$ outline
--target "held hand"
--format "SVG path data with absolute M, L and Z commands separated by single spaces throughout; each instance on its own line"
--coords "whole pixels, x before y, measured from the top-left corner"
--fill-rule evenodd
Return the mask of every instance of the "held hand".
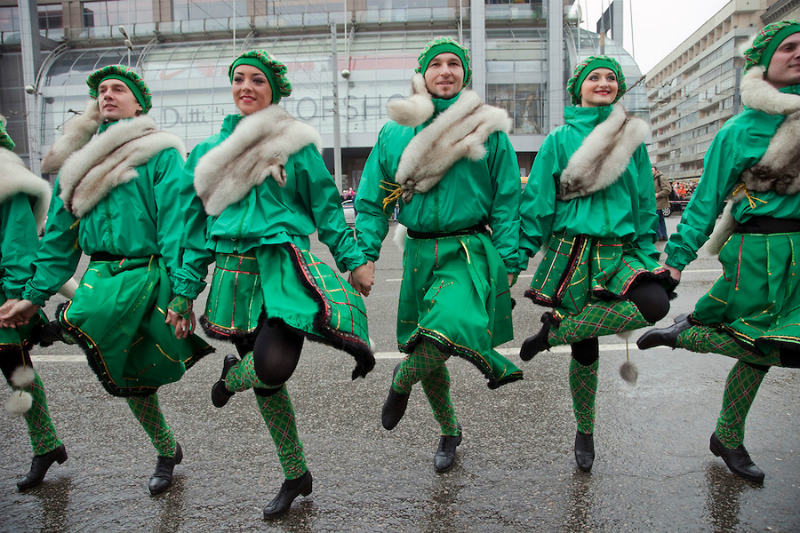
M 13 323 L 5 321 L 2 317 L 7 315 L 20 299 L 14 299 L 8 299 L 0 308 L 0 327 L 13 327 Z
M 15 300 L 8 310 L 6 303 L 0 310 L 0 321 L 2 321 L 2 327 L 16 327 L 28 324 L 30 320 L 39 310 L 41 306 L 33 304 L 30 300 Z
M 351 273 L 350 278 L 352 281 L 353 287 L 364 296 L 367 297 L 371 291 L 371 289 L 374 284 L 374 262 L 368 261 L 367 263 L 358 267 Z
M 191 311 L 188 318 L 183 318 L 178 314 L 171 310 L 168 310 L 165 322 L 171 324 L 174 328 L 175 337 L 181 339 L 186 338 L 193 333 L 196 326 L 196 322 L 194 312 Z
M 672 278 L 677 282 L 680 282 L 681 276 L 681 271 L 675 268 L 668 265 L 664 265 L 667 270 Z

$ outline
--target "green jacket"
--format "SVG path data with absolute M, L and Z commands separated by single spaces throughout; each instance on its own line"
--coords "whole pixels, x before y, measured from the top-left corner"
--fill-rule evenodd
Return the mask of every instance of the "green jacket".
M 174 149 L 165 149 L 146 163 L 135 168 L 138 176 L 112 189 L 80 220 L 66 209 L 60 197 L 59 179 L 55 184 L 44 235 L 41 241 L 35 265 L 35 272 L 23 291 L 23 297 L 41 306 L 75 273 L 82 251 L 89 255 L 100 252 L 133 258 L 154 255 L 162 255 L 172 278 L 179 265 L 180 238 L 183 232 L 182 212 L 176 199 L 183 168 L 183 157 Z M 100 134 L 115 123 L 101 125 Z
M 327 245 L 341 271 L 353 270 L 367 261 L 354 240 L 351 229 L 346 224 L 341 206 L 341 197 L 316 147 L 310 144 L 289 157 L 285 166 L 286 186 L 282 188 L 269 176 L 263 183 L 251 189 L 245 198 L 228 206 L 218 217 L 208 216 L 194 190 L 194 170 L 201 157 L 229 137 L 243 116 L 231 115 L 225 117 L 220 133 L 211 136 L 193 149 L 186 163 L 181 191 L 181 203 L 185 212 L 186 234 L 183 241 L 183 267 L 177 275 L 176 293 L 194 300 L 204 288 L 208 265 L 213 262 L 215 253 L 241 253 L 265 245 L 288 243 L 302 244 L 308 242 L 308 236 L 317 231 L 320 241 Z
M 645 146 L 641 145 L 634 153 L 623 174 L 610 186 L 593 194 L 564 201 L 556 198 L 560 183 L 560 177 L 572 156 L 595 127 L 610 115 L 612 105 L 592 108 L 570 107 L 565 108 L 565 124 L 550 133 L 545 139 L 534 161 L 532 171 L 522 197 L 520 210 L 522 231 L 520 241 L 521 270 L 527 268 L 529 259 L 537 253 L 553 233 L 565 233 L 572 236 L 581 234 L 600 238 L 618 237 L 630 240 L 648 255 L 657 259 L 659 255 L 654 244 L 657 219 L 651 165 Z
M 764 155 L 772 138 L 787 116 L 773 115 L 746 108 L 743 112 L 727 121 L 714 138 L 704 158 L 704 171 L 694 193 L 683 214 L 676 233 L 672 234 L 665 250 L 667 254 L 666 264 L 681 270 L 697 257 L 697 251 L 708 239 L 723 208 L 726 199 L 741 182 L 740 176 L 742 172 L 756 164 Z M 737 222 L 744 222 L 754 216 L 768 216 L 776 218 L 800 219 L 800 195 L 781 196 L 772 191 L 749 193 L 753 204 L 746 198 L 734 203 L 731 214 Z M 800 84 L 782 89 L 783 93 L 800 94 Z
M 479 161 L 459 160 L 447 171 L 438 184 L 424 194 L 416 193 L 409 203 L 400 202 L 398 221 L 412 231 L 444 233 L 472 227 L 480 223 L 487 223 L 492 229 L 492 242 L 500 255 L 509 273 L 518 273 L 519 215 L 518 211 L 521 186 L 517 158 L 508 136 L 500 131 L 490 134 L 485 144 L 487 155 Z M 367 161 L 358 190 L 355 204 L 357 213 L 356 227 L 359 244 L 369 259 L 375 261 L 379 257 L 382 242 L 388 232 L 388 220 L 394 209 L 396 201 L 389 202 L 385 207 L 383 201 L 396 185 L 395 178 L 401 156 L 411 139 L 457 99 L 447 100 L 433 99 L 436 110 L 432 119 L 414 129 L 390 121 L 383 127 Z
M 0 269 L 2 269 L 2 293 L 9 299 L 20 298 L 25 284 L 33 272 L 33 265 L 39 245 L 39 241 L 36 229 L 36 222 L 31 207 L 31 199 L 27 194 L 17 193 L 0 205 Z

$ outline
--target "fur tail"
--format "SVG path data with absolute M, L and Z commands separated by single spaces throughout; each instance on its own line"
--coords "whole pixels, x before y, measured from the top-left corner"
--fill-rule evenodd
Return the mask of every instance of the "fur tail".
M 403 252 L 407 236 L 407 227 L 403 226 L 402 224 L 398 224 L 395 230 L 393 240 L 395 244 L 401 252 Z
M 729 200 L 724 210 L 720 221 L 716 224 L 713 232 L 708 241 L 703 248 L 709 255 L 718 255 L 721 249 L 733 233 L 737 223 L 731 213 L 734 201 Z

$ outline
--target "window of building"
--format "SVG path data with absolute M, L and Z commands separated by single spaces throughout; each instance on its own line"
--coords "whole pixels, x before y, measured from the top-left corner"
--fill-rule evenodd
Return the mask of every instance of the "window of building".
M 19 31 L 19 9 L 16 7 L 0 7 L 0 31 L 5 32 L 14 32 Z
M 172 4 L 173 6 L 173 19 L 177 21 L 182 20 L 225 19 L 232 17 L 247 17 L 247 6 L 245 0 L 232 0 L 228 1 L 218 0 L 174 0 Z M 270 2 L 268 5 L 270 14 L 274 12 L 271 6 L 287 4 L 296 4 L 302 2 Z
M 512 133 L 519 134 L 545 134 L 544 107 L 544 84 L 531 84 L 517 83 L 515 84 L 491 84 L 487 86 L 487 103 L 507 111 L 512 120 Z
M 94 27 L 114 26 L 119 24 L 148 23 L 153 22 L 153 11 L 152 4 L 145 2 L 137 2 L 133 0 L 94 0 L 81 2 L 83 26 L 87 28 Z

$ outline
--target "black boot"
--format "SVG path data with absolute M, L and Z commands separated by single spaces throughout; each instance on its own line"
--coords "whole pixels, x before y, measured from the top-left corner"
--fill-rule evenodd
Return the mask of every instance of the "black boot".
M 651 329 L 644 333 L 637 341 L 637 345 L 639 349 L 646 349 L 658 346 L 667 346 L 675 349 L 677 340 L 680 333 L 692 327 L 693 325 L 687 314 L 682 314 L 674 319 L 674 324 L 666 328 L 655 329 Z
M 723 445 L 716 434 L 717 433 L 713 433 L 710 439 L 710 451 L 716 456 L 722 458 L 730 470 L 735 474 L 745 479 L 759 483 L 763 482 L 765 475 L 753 462 L 744 446 L 741 445 L 736 448 L 728 448 Z
M 50 466 L 55 462 L 61 464 L 65 462 L 68 458 L 65 446 L 62 444 L 49 452 L 39 455 L 34 456 L 31 465 L 30 471 L 21 479 L 17 482 L 17 486 L 20 491 L 23 491 L 39 485 L 43 480 Z
M 593 434 L 585 434 L 577 430 L 576 435 L 574 449 L 574 453 L 577 465 L 579 469 L 585 472 L 591 471 L 595 455 L 593 438 Z
M 176 442 L 176 449 L 174 457 L 159 456 L 157 460 L 156 468 L 149 482 L 149 490 L 152 495 L 157 495 L 163 493 L 171 486 L 173 478 L 173 472 L 175 465 L 180 464 L 183 457 L 182 450 L 180 444 Z
M 548 341 L 548 337 L 551 326 L 556 322 L 551 312 L 546 312 L 541 316 L 542 327 L 537 334 L 528 338 L 524 341 L 520 350 L 520 358 L 524 361 L 530 361 L 536 355 L 542 351 L 549 350 L 550 346 Z
M 446 472 L 454 466 L 456 447 L 461 444 L 463 435 L 461 425 L 457 423 L 458 431 L 458 435 L 454 436 L 449 436 L 441 435 L 437 451 L 434 457 L 434 467 L 437 472 Z
M 225 406 L 228 401 L 234 394 L 234 392 L 228 391 L 225 385 L 225 379 L 229 370 L 236 365 L 240 361 L 235 354 L 227 354 L 224 359 L 221 377 L 212 387 L 211 396 L 213 405 L 218 408 Z
M 263 510 L 264 515 L 264 519 L 269 520 L 277 517 L 287 512 L 290 508 L 292 503 L 299 495 L 306 496 L 310 495 L 312 491 L 312 485 L 313 479 L 310 471 L 306 471 L 301 477 L 293 480 L 285 480 L 276 496 Z
M 395 428 L 404 415 L 410 394 L 404 393 L 397 393 L 390 383 L 390 390 L 382 410 L 382 425 L 387 430 L 391 430 Z M 398 363 L 394 369 L 392 376 L 392 381 L 399 370 L 401 363 Z

